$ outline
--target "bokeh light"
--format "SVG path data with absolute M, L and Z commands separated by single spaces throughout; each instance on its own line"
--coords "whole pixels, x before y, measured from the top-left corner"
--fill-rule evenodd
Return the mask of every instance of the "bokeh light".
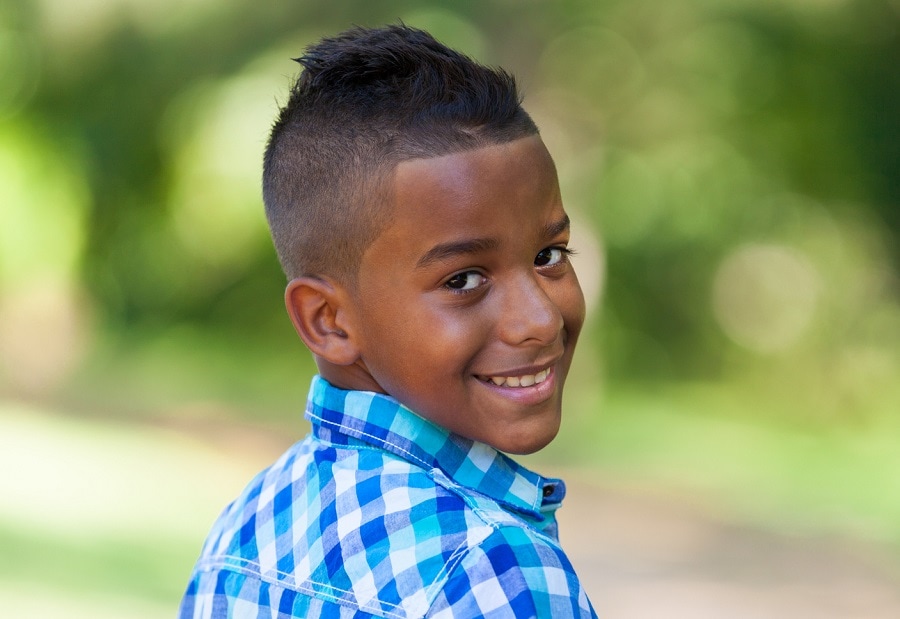
M 814 316 L 819 295 L 820 279 L 815 269 L 803 255 L 787 247 L 748 245 L 737 249 L 726 258 L 717 270 L 713 288 L 713 306 L 718 323 L 732 339 L 752 350 L 763 353 L 772 353 L 786 349 L 796 342 L 808 328 Z
M 568 385 L 560 437 L 532 461 L 537 469 L 582 479 L 586 503 L 570 512 L 576 548 L 603 616 L 647 617 L 652 597 L 668 612 L 682 601 L 690 616 L 725 616 L 748 600 L 760 601 L 760 616 L 787 616 L 764 600 L 828 599 L 840 616 L 898 617 L 897 550 L 900 546 L 900 123 L 899 114 L 900 3 L 894 0 L 798 0 L 780 3 L 699 0 L 568 2 L 269 3 L 156 0 L 39 0 L 33 3 L 0 3 L 0 438 L 0 581 L 0 607 L 24 616 L 32 599 L 43 598 L 48 617 L 170 617 L 208 524 L 250 476 L 305 431 L 299 415 L 314 366 L 282 309 L 284 281 L 268 236 L 260 195 L 261 163 L 267 132 L 299 66 L 293 60 L 309 42 L 352 26 L 405 21 L 490 64 L 512 69 L 557 166 L 564 202 L 573 219 L 574 262 L 590 310 Z M 757 553 L 736 565 L 734 548 L 749 548 L 761 540 L 798 554 Z M 736 603 L 727 612 L 703 605 L 720 597 Z M 632 533 L 592 531 L 604 522 Z

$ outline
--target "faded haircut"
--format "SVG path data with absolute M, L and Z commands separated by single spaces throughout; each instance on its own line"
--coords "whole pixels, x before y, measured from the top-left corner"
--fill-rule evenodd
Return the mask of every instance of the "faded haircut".
M 400 24 L 374 29 L 356 28 L 310 46 L 302 57 L 294 59 L 304 66 L 274 124 L 265 153 L 263 176 L 263 196 L 268 221 L 279 258 L 287 278 L 328 276 L 354 286 L 361 256 L 384 228 L 391 214 L 393 172 L 400 161 L 429 158 L 511 141 L 536 134 L 538 129 L 523 108 L 514 77 L 502 69 L 488 68 L 438 42 L 429 33 Z

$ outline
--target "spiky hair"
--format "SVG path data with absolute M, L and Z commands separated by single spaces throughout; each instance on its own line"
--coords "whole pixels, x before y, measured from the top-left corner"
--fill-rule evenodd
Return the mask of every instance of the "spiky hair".
M 510 141 L 537 133 L 537 128 L 523 108 L 514 78 L 507 71 L 487 67 L 441 44 L 428 33 L 401 24 L 372 29 L 354 28 L 311 46 L 297 61 L 304 67 L 274 125 L 265 154 L 263 177 L 263 196 L 271 232 L 283 269 L 288 277 L 327 275 L 352 284 L 363 252 L 382 230 L 390 213 L 391 179 L 395 165 L 405 160 L 434 157 Z

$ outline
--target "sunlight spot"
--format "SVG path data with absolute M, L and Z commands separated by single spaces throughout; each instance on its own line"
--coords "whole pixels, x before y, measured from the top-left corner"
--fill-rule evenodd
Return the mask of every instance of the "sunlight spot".
M 180 241 L 195 257 L 212 265 L 226 266 L 245 261 L 249 249 L 268 246 L 268 234 L 260 192 L 261 169 L 266 136 L 276 112 L 272 94 L 283 89 L 279 72 L 262 73 L 250 69 L 246 73 L 219 83 L 199 84 L 182 95 L 169 110 L 163 128 L 163 141 L 174 150 L 175 174 L 169 196 L 171 223 Z
M 3 377 L 20 390 L 34 394 L 46 391 L 63 381 L 83 358 L 88 349 L 90 336 L 87 324 L 87 306 L 83 296 L 69 285 L 41 279 L 28 287 L 8 292 L 0 299 L 0 368 L 3 372 Z
M 746 245 L 737 249 L 722 262 L 715 276 L 713 287 L 713 309 L 718 323 L 728 336 L 741 345 L 761 353 L 774 353 L 787 349 L 799 339 L 810 325 L 820 293 L 821 284 L 820 277 L 814 266 L 800 252 L 787 247 L 775 245 Z
M 2 205 L 3 223 L 0 227 L 0 294 L 14 285 L 26 284 L 44 276 L 67 281 L 74 276 L 85 242 L 85 223 L 88 192 L 81 167 L 73 157 L 68 157 L 59 144 L 50 144 L 39 132 L 20 125 L 15 127 L 0 127 L 0 201 Z

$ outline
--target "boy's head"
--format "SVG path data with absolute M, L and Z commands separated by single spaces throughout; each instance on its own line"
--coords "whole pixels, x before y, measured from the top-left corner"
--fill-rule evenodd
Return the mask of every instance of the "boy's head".
M 361 255 L 389 219 L 391 175 L 400 161 L 433 157 L 537 134 L 537 127 L 522 108 L 514 79 L 506 72 L 485 67 L 435 41 L 428 33 L 400 25 L 374 29 L 355 28 L 311 46 L 298 61 L 304 68 L 272 130 L 264 161 L 263 190 L 266 211 L 279 259 L 289 279 L 326 274 L 350 285 L 354 282 Z
M 522 110 L 512 77 L 502 71 L 486 68 L 436 42 L 428 34 L 402 26 L 373 30 L 356 29 L 312 47 L 301 61 L 305 68 L 273 130 L 265 160 L 264 197 L 276 247 L 290 279 L 285 300 L 297 331 L 315 356 L 321 375 L 339 387 L 388 393 L 419 414 L 456 433 L 508 452 L 527 453 L 544 447 L 558 431 L 563 385 L 584 317 L 584 299 L 568 258 L 569 221 L 562 205 L 554 165 L 528 115 Z

